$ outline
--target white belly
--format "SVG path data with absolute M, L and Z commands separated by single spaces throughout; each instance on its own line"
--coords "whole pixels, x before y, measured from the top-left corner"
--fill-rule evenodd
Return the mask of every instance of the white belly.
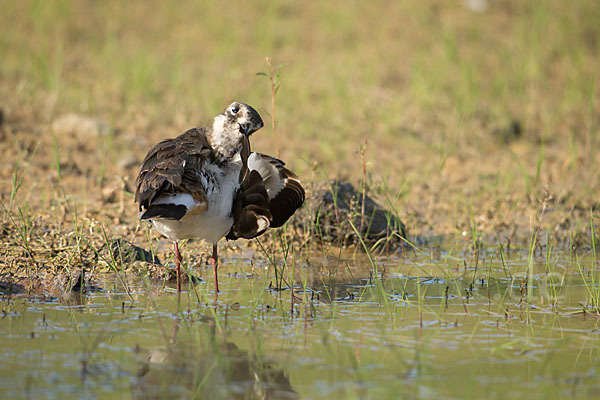
M 204 211 L 196 212 L 191 204 L 195 202 L 192 196 L 186 193 L 180 193 L 174 196 L 157 199 L 156 203 L 173 203 L 186 205 L 188 211 L 186 215 L 179 220 L 153 219 L 152 222 L 157 231 L 171 240 L 176 241 L 195 238 L 204 240 L 210 243 L 215 244 L 230 231 L 233 222 L 232 211 L 233 199 L 238 186 L 240 164 L 233 161 L 227 169 L 219 169 L 212 164 L 205 167 L 217 172 L 217 184 L 207 189 L 208 207 Z
M 217 215 L 209 213 L 208 210 L 201 213 L 182 218 L 180 221 L 175 220 L 153 219 L 152 221 L 154 226 L 161 234 L 174 241 L 179 241 L 185 239 L 190 239 L 195 238 L 202 239 L 210 243 L 215 244 L 224 236 L 228 233 L 233 223 L 233 218 L 229 215 Z

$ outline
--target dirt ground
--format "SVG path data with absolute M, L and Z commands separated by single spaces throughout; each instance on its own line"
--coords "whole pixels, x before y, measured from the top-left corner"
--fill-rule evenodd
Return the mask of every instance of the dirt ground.
M 429 2 L 387 6 L 377 3 L 367 10 L 357 2 L 342 9 L 327 5 L 301 7 L 291 2 L 267 10 L 245 4 L 240 12 L 247 23 L 256 17 L 250 33 L 238 26 L 225 29 L 227 12 L 210 6 L 201 10 L 155 4 L 160 13 L 114 2 L 63 2 L 62 6 L 31 2 L 12 3 L 0 19 L 9 31 L 0 43 L 6 57 L 0 70 L 0 202 L 0 281 L 30 275 L 32 268 L 58 272 L 81 266 L 92 271 L 110 270 L 112 263 L 105 247 L 120 238 L 149 250 L 152 242 L 160 259 L 170 259 L 169 243 L 138 222 L 132 192 L 140 163 L 152 143 L 198 125 L 206 125 L 232 100 L 246 101 L 258 109 L 267 125 L 252 138 L 254 150 L 279 155 L 300 175 L 308 190 L 309 201 L 287 232 L 298 244 L 320 245 L 312 240 L 316 189 L 335 177 L 369 189 L 367 193 L 405 222 L 410 241 L 424 247 L 440 236 L 452 238 L 464 249 L 479 241 L 487 246 L 527 245 L 535 234 L 537 244 L 592 249 L 593 227 L 600 227 L 600 180 L 598 155 L 600 118 L 597 72 L 600 68 L 600 8 L 596 2 L 581 2 L 568 7 L 557 1 L 527 7 L 516 1 L 488 2 L 485 11 L 470 9 L 466 3 Z M 281 87 L 276 96 L 276 121 L 281 148 L 275 149 L 271 119 L 271 93 L 268 80 L 255 74 L 267 70 L 265 54 L 286 65 L 278 70 Z M 205 249 L 203 243 L 189 244 L 188 249 Z M 192 15 L 203 17 L 205 24 L 195 24 Z M 233 252 L 250 245 L 244 243 L 232 245 Z

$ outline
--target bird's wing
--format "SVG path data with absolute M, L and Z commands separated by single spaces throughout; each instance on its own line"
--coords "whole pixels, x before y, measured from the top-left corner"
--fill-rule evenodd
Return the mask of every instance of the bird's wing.
M 251 239 L 264 233 L 271 224 L 272 218 L 270 207 L 269 199 L 261 177 L 257 171 L 253 170 L 247 174 L 238 191 L 234 200 L 232 212 L 234 222 L 227 236 L 228 240 L 235 240 L 239 238 Z
M 163 195 L 173 195 L 177 193 L 186 193 L 192 196 L 194 201 L 198 204 L 207 204 L 205 189 L 199 173 L 208 159 L 214 155 L 206 136 L 208 128 L 194 128 L 173 139 L 166 139 L 153 146 L 143 160 L 141 169 L 136 180 L 136 186 L 135 201 L 139 203 L 140 211 L 146 210 L 148 213 L 154 201 Z M 175 215 L 170 216 L 166 215 L 162 217 L 173 219 L 180 219 L 183 215 L 179 212 L 173 210 Z M 165 214 L 157 209 L 154 214 Z M 161 209 L 165 209 L 165 205 L 161 204 Z M 163 215 L 152 215 L 155 217 Z
M 282 161 L 270 156 L 258 153 L 251 153 L 247 160 L 248 168 L 251 172 L 256 170 L 260 175 L 269 198 L 270 210 L 272 217 L 270 227 L 280 227 L 288 220 L 303 203 L 305 198 L 305 192 L 297 175 L 285 167 L 285 163 Z

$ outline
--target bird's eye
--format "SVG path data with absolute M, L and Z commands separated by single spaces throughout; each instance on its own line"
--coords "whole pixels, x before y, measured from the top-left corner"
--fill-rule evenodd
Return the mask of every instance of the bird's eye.
M 236 106 L 232 108 L 231 111 L 233 114 L 237 114 L 239 111 L 239 107 Z

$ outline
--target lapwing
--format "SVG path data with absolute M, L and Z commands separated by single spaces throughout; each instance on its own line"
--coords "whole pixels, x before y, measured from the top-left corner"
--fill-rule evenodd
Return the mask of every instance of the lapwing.
M 201 239 L 212 244 L 212 254 L 210 260 L 214 272 L 215 290 L 219 292 L 217 271 L 218 263 L 217 243 L 222 237 L 251 239 L 265 232 L 268 228 L 282 226 L 304 202 L 305 192 L 297 175 L 285 168 L 282 161 L 262 154 L 250 152 L 249 136 L 264 126 L 258 111 L 246 104 L 234 102 L 215 118 L 211 127 L 199 127 L 188 130 L 176 138 L 164 140 L 153 146 L 144 159 L 136 181 L 135 201 L 139 204 L 140 219 L 150 221 L 159 233 L 173 241 L 177 274 L 177 290 L 181 291 L 181 257 L 178 242 L 185 239 Z

